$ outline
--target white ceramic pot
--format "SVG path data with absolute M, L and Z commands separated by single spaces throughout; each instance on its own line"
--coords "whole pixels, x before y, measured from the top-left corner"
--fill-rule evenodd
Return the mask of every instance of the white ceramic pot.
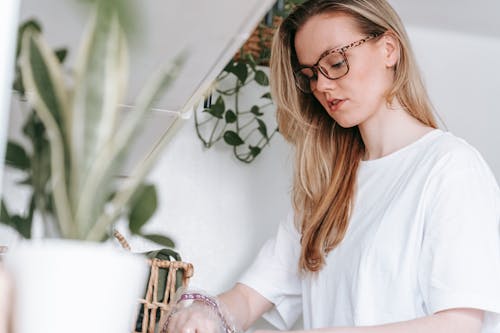
M 15 290 L 14 325 L 16 333 L 99 333 L 121 333 L 132 332 L 140 298 L 145 290 L 148 266 L 144 257 L 138 256 L 104 244 L 77 241 L 59 240 L 45 240 L 34 242 L 23 242 L 10 249 L 5 258 L 5 265 L 13 278 Z

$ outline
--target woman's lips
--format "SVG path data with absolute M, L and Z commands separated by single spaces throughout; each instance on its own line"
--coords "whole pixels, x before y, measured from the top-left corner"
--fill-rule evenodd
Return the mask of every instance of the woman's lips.
M 331 100 L 328 100 L 328 105 L 331 112 L 335 112 L 340 109 L 340 108 L 344 103 L 347 100 L 339 99 L 335 99 Z

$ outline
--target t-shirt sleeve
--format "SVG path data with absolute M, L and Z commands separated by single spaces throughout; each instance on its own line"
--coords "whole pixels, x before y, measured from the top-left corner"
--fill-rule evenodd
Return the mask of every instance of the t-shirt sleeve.
M 495 178 L 481 156 L 473 150 L 448 156 L 435 171 L 427 185 L 426 221 L 420 260 L 419 282 L 425 307 L 429 313 L 455 308 L 472 308 L 486 311 L 485 321 L 491 327 L 500 325 L 500 192 Z
M 239 282 L 248 286 L 256 291 L 275 305 L 272 310 L 264 314 L 264 318 L 280 330 L 289 329 L 296 321 L 302 312 L 301 282 L 298 269 L 298 262 L 300 254 L 300 237 L 293 224 L 293 216 L 291 213 L 287 219 L 280 224 L 275 238 L 268 240 L 261 249 L 253 263 L 247 270 L 239 280 Z

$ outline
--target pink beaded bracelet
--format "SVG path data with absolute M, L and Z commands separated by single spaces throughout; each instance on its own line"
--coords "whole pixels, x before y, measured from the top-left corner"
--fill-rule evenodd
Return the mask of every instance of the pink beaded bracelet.
M 175 304 L 179 304 L 180 302 L 188 300 L 199 301 L 206 305 L 210 306 L 214 310 L 221 321 L 225 333 L 238 333 L 235 327 L 229 324 L 224 316 L 221 311 L 218 301 L 214 298 L 210 296 L 199 293 L 194 292 L 192 293 L 183 293 L 179 298 Z M 169 315 L 167 319 L 162 328 L 161 333 L 167 333 L 167 327 L 171 318 L 171 317 L 176 311 L 172 311 Z

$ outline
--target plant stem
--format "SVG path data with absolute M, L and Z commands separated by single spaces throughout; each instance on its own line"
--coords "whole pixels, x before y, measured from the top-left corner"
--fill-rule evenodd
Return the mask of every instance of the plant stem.
M 240 125 L 240 130 L 242 130 L 250 125 L 254 123 L 256 117 L 253 118 L 245 124 L 241 126 Z
M 213 117 L 211 117 L 201 122 L 197 122 L 197 124 L 197 125 L 202 126 L 212 121 L 213 121 Z M 197 121 L 197 119 L 195 120 Z
M 209 143 L 212 144 L 214 143 L 213 138 L 215 134 L 215 132 L 219 124 L 220 120 L 221 119 L 217 118 L 216 122 L 213 128 L 209 139 Z
M 273 105 L 273 102 L 270 102 L 261 106 L 259 107 L 262 109 L 267 107 Z
M 222 95 L 229 96 L 231 96 L 235 94 L 236 92 L 236 88 L 229 88 L 231 89 L 223 90 L 216 89 L 216 92 Z
M 260 148 L 264 148 L 262 147 L 266 144 L 268 144 L 271 139 L 274 135 L 274 134 L 278 132 L 278 128 L 275 128 L 275 129 L 268 138 L 264 137 L 264 136 L 258 141 L 257 146 Z M 260 145 L 264 140 L 266 141 L 264 145 L 263 146 L 260 146 Z
M 248 156 L 244 158 L 239 155 L 237 151 L 237 147 L 235 145 L 233 148 L 233 152 L 235 156 L 239 161 L 249 164 L 253 159 L 249 159 L 251 153 L 249 153 L 245 156 Z
M 252 129 L 244 139 L 245 143 L 251 135 L 256 131 L 259 129 L 257 128 L 253 128 L 255 129 Z
M 198 123 L 198 119 L 197 112 L 195 109 L 194 113 L 195 123 L 195 127 L 198 138 L 201 140 L 204 146 L 204 147 L 209 148 L 211 147 L 211 143 L 206 141 L 205 140 L 202 136 L 200 130 L 200 126 L 202 126 Z M 211 120 L 213 119 L 208 119 Z
M 234 105 L 234 111 L 236 115 L 236 121 L 235 125 L 236 127 L 236 131 L 238 134 L 240 130 L 239 121 L 239 117 L 240 113 L 239 108 L 239 93 L 240 87 L 239 80 L 237 80 L 236 88 L 235 88 Z

